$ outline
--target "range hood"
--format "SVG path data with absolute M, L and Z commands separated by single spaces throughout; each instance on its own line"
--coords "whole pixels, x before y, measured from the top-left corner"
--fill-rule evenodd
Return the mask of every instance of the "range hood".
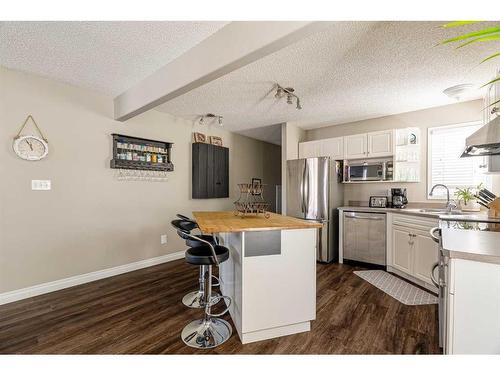
M 466 147 L 461 157 L 479 156 L 500 155 L 500 115 L 495 118 L 485 125 L 468 137 L 466 139 Z

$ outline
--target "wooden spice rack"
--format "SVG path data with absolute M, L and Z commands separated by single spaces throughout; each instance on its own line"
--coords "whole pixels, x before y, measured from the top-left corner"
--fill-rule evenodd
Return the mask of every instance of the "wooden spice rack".
M 110 163 L 110 167 L 114 169 L 127 169 L 153 171 L 174 171 L 174 166 L 171 161 L 171 151 L 173 143 L 135 137 L 119 134 L 112 134 L 113 140 L 113 157 Z M 149 161 L 147 160 L 149 155 Z

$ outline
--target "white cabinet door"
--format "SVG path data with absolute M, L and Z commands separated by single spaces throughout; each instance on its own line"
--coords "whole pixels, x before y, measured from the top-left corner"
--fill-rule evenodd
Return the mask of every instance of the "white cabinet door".
M 451 258 L 447 282 L 448 290 L 448 310 L 446 326 L 447 330 L 447 341 L 446 354 L 500 354 L 500 296 L 498 292 L 500 288 L 500 265 L 498 264 Z
M 306 142 L 300 142 L 299 145 L 299 158 L 308 158 L 324 156 L 322 154 L 322 145 L 321 141 L 310 141 Z
M 384 131 L 372 132 L 367 134 L 368 152 L 368 157 L 380 157 L 389 156 L 393 155 L 393 130 L 386 130 Z
M 413 238 L 411 237 L 409 232 L 401 228 L 393 227 L 392 232 L 392 244 L 393 248 L 392 257 L 392 266 L 406 273 L 411 274 L 412 254 L 412 242 Z
M 344 158 L 347 159 L 363 158 L 367 156 L 367 138 L 366 134 L 358 134 L 344 137 Z
M 414 241 L 415 245 L 414 248 L 413 271 L 413 275 L 419 279 L 432 285 L 432 281 L 430 277 L 432 267 L 438 260 L 438 245 L 428 235 L 424 235 L 421 233 L 415 233 Z
M 344 154 L 343 149 L 344 151 L 343 137 L 339 137 L 335 138 L 331 138 L 322 140 L 322 156 L 329 156 L 333 160 L 340 160 L 344 159 Z

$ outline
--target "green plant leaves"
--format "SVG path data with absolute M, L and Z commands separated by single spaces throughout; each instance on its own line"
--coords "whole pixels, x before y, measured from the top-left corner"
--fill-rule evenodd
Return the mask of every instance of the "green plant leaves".
M 457 41 L 459 41 L 467 39 L 474 37 L 478 37 L 496 33 L 500 32 L 500 26 L 496 27 L 492 27 L 461 35 L 442 41 L 440 44 L 445 44 Z
M 497 34 L 486 36 L 481 37 L 473 39 L 457 47 L 457 49 L 476 42 L 482 42 L 487 41 L 500 40 L 500 33 L 498 34 Z
M 500 99 L 492 103 L 487 107 L 485 109 L 495 105 L 499 103 L 500 103 Z
M 482 60 L 480 63 L 481 64 L 487 61 L 496 57 L 499 57 L 500 56 L 500 52 L 498 52 Z
M 481 22 L 482 21 L 454 21 L 441 26 L 443 28 L 449 28 L 458 27 L 470 24 Z
M 497 41 L 500 40 L 500 26 L 494 26 L 471 32 L 447 39 L 439 43 L 438 45 L 441 45 L 460 41 L 465 42 L 456 47 L 458 49 L 477 42 Z M 454 21 L 441 26 L 443 28 L 449 28 L 458 27 L 479 22 L 481 21 Z M 481 64 L 492 59 L 500 56 L 500 52 L 496 52 L 482 60 L 480 63 Z M 500 81 L 500 76 L 494 79 L 481 86 L 481 88 L 487 86 L 496 82 Z M 499 103 L 496 102 L 492 104 Z
M 498 77 L 486 83 L 479 88 L 482 88 L 493 83 L 500 81 L 500 77 Z

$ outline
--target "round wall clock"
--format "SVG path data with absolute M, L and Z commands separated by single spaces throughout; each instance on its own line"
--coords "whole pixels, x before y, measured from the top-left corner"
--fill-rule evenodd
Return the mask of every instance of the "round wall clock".
M 40 160 L 44 158 L 48 155 L 48 143 L 46 139 L 32 116 L 33 115 L 28 115 L 17 135 L 14 138 L 13 145 L 13 149 L 17 156 L 22 159 L 32 161 L 36 161 Z M 21 133 L 30 119 L 32 121 L 36 129 L 40 135 L 40 137 L 33 135 L 25 135 L 21 136 Z
M 13 149 L 17 156 L 25 160 L 33 161 L 37 161 L 45 158 L 48 154 L 48 143 L 43 139 L 39 137 L 32 135 L 27 135 L 15 138 L 13 145 Z

